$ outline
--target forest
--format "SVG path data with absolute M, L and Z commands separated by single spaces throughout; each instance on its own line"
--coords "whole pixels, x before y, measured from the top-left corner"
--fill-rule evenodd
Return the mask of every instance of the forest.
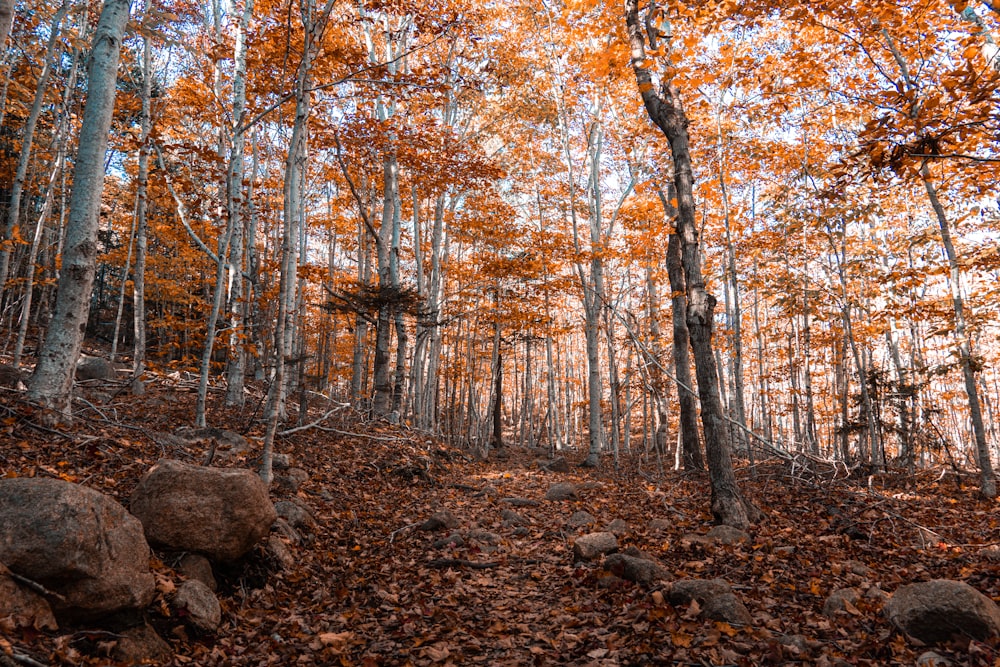
M 833 579 L 868 591 L 926 580 L 960 580 L 1000 600 L 995 464 L 1000 450 L 1000 6 L 988 1 L 524 0 L 0 0 L 0 384 L 0 473 L 4 479 L 46 477 L 92 486 L 126 503 L 145 466 L 165 458 L 254 469 L 266 487 L 311 506 L 313 536 L 280 536 L 310 557 L 258 552 L 240 572 L 217 564 L 224 630 L 172 632 L 173 566 L 155 559 L 157 631 L 174 642 L 174 664 L 461 664 L 890 664 L 912 664 L 920 652 L 893 631 L 876 592 L 826 610 Z M 485 619 L 406 606 L 407 577 L 436 586 L 491 580 L 514 597 L 523 575 L 541 600 L 571 595 L 555 581 L 573 581 L 609 607 L 574 599 L 551 610 L 576 619 L 544 639 L 545 614 L 494 628 L 516 605 L 509 596 Z M 47 633 L 0 632 L 0 658 L 20 664 L 73 664 L 93 659 L 125 636 Z M 1000 655 L 999 609 L 988 633 L 969 632 L 919 664 L 992 664 Z M 746 615 L 711 617 L 713 598 L 650 582 L 692 575 L 728 580 L 752 608 Z M 237 649 L 253 606 L 263 618 L 285 605 L 302 643 L 282 653 L 266 632 Z M 623 545 L 599 549 L 609 576 L 580 571 L 592 535 L 614 535 Z M 402 640 L 429 623 L 468 624 L 470 639 Z M 790 590 L 766 593 L 746 581 L 776 576 L 775 558 L 786 564 Z M 321 594 L 292 563 L 305 557 L 313 577 L 349 579 Z M 251 443 L 222 464 L 221 428 Z M 352 611 L 311 622 L 323 594 Z M 453 557 L 431 559 L 430 516 L 451 532 L 433 545 Z M 788 621 L 769 605 L 806 608 L 805 594 L 822 606 Z M 560 480 L 574 491 L 523 516 Z M 510 537 L 484 517 L 512 498 L 502 522 Z M 788 532 L 811 523 L 817 534 L 797 546 Z M 358 618 L 367 608 L 391 617 L 365 629 Z M 289 483 L 289 455 L 313 481 Z M 712 524 L 739 531 L 737 538 L 702 535 Z M 630 528 L 586 532 L 617 518 Z M 673 520 L 668 539 L 649 519 Z M 393 549 L 391 572 L 374 556 Z M 578 631 L 600 616 L 602 632 Z M 536 540 L 525 556 L 514 539 Z M 889 553 L 901 566 L 881 572 Z

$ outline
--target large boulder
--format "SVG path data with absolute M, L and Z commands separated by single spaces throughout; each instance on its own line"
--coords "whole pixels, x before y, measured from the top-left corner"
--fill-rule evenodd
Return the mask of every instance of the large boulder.
M 1000 636 L 1000 609 L 992 600 L 964 582 L 940 579 L 903 586 L 895 592 L 884 608 L 886 617 L 902 632 L 926 644 L 931 644 L 946 641 L 954 635 L 966 636 L 980 640 Z
M 150 544 L 170 550 L 200 553 L 217 562 L 232 562 L 246 554 L 270 529 L 278 515 L 268 496 L 267 487 L 254 472 L 243 469 L 226 469 L 200 466 L 162 458 L 141 479 L 131 498 L 130 509 L 141 522 Z
M 60 480 L 44 478 L 11 478 L 0 480 L 0 559 L 11 571 L 36 582 L 63 597 L 51 601 L 53 609 L 59 619 L 86 621 L 119 612 L 143 608 L 151 602 L 154 594 L 154 579 L 150 569 L 150 553 L 140 522 L 111 498 L 93 489 Z

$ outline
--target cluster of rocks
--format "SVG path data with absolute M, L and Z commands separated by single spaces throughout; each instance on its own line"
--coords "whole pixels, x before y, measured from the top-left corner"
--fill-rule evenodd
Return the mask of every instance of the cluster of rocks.
M 872 583 L 833 590 L 824 601 L 822 614 L 834 620 L 839 614 L 861 614 L 858 604 L 868 609 L 881 607 L 883 614 L 899 631 L 919 644 L 931 645 L 962 637 L 984 640 L 1000 636 L 1000 608 L 990 598 L 963 582 L 941 579 L 901 586 L 891 596 Z M 695 615 L 735 626 L 748 626 L 754 623 L 753 616 L 728 582 L 721 579 L 673 578 L 668 569 L 656 558 L 632 546 L 622 549 L 619 540 L 632 533 L 629 526 L 619 518 L 594 531 L 601 522 L 592 513 L 580 510 L 570 515 L 564 523 L 565 528 L 578 533 L 571 544 L 575 561 L 599 564 L 607 576 L 597 579 L 600 586 L 611 586 L 623 580 L 633 582 L 652 590 L 653 600 L 684 608 Z M 705 548 L 743 546 L 753 541 L 747 532 L 720 524 L 703 534 L 685 534 L 680 539 L 681 546 Z M 451 530 L 450 534 L 434 543 L 434 547 L 461 547 L 464 542 L 463 534 L 455 530 L 461 523 L 449 512 L 441 510 L 421 525 L 422 530 Z M 503 527 L 514 528 L 515 534 L 525 534 L 532 520 L 512 509 L 539 506 L 539 501 L 529 498 L 500 498 L 505 507 L 502 512 Z M 544 496 L 546 501 L 558 502 L 579 500 L 579 492 L 595 486 L 561 481 L 551 485 Z M 875 573 L 861 562 L 848 561 L 838 565 L 857 582 L 869 582 Z M 675 526 L 668 519 L 657 518 L 651 521 L 648 530 L 653 534 L 668 532 Z M 800 653 L 808 649 L 809 640 L 796 636 L 782 639 Z M 537 467 L 547 471 L 563 470 L 559 464 L 552 466 L 550 461 L 536 461 Z M 918 663 L 936 664 L 937 655 L 929 650 Z M 985 550 L 982 556 L 988 560 L 1000 560 L 1000 550 Z
M 162 458 L 139 480 L 126 509 L 112 497 L 82 485 L 51 478 L 0 478 L 0 628 L 32 627 L 39 630 L 56 630 L 61 625 L 108 628 L 120 635 L 113 658 L 126 662 L 169 659 L 170 649 L 148 624 L 145 612 L 158 590 L 168 596 L 172 613 L 197 634 L 214 634 L 222 623 L 222 608 L 216 595 L 215 567 L 236 564 L 263 540 L 268 555 L 278 567 L 289 568 L 296 562 L 288 546 L 302 543 L 316 523 L 308 507 L 297 499 L 271 502 L 266 485 L 251 470 L 202 466 Z M 180 584 L 156 579 L 151 569 L 151 547 L 172 556 Z M 285 459 L 278 466 L 286 474 L 290 468 Z

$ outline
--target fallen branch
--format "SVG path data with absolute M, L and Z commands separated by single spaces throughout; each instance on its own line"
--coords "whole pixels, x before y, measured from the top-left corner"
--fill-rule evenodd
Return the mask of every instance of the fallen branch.
M 60 594 L 50 590 L 41 584 L 33 580 L 13 572 L 9 572 L 9 576 L 17 582 L 42 596 L 55 599 L 61 602 L 65 602 L 65 597 Z
M 277 434 L 279 436 L 287 436 L 302 431 L 314 428 L 320 428 L 320 424 L 326 420 L 336 412 L 337 412 L 350 406 L 347 404 L 342 404 L 328 411 L 320 418 L 310 423 L 282 431 Z

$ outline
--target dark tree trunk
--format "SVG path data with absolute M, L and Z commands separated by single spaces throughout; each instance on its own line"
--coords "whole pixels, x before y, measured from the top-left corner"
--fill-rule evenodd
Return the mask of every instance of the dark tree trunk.
M 722 413 L 716 364 L 712 348 L 712 315 L 716 300 L 706 289 L 702 276 L 693 194 L 693 179 L 687 127 L 688 120 L 681 104 L 678 90 L 668 78 L 656 93 L 651 76 L 644 64 L 646 58 L 644 38 L 638 15 L 638 0 L 626 0 L 626 20 L 631 51 L 631 62 L 647 113 L 669 141 L 672 154 L 677 203 L 677 229 L 681 242 L 681 254 L 687 289 L 686 320 L 694 358 L 712 493 L 711 507 L 715 520 L 719 523 L 741 528 L 748 527 L 755 510 L 742 496 L 736 483 L 726 423 Z

